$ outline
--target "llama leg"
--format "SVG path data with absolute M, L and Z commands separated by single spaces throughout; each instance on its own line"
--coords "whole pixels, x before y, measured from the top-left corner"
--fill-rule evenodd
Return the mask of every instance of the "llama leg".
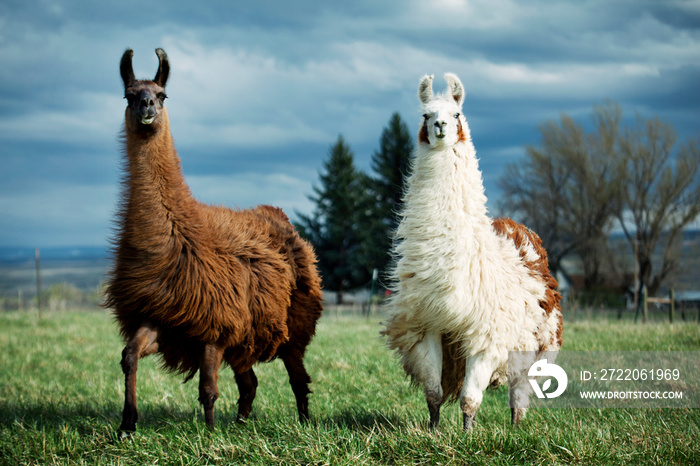
M 258 381 L 253 369 L 251 369 L 240 374 L 236 373 L 235 378 L 239 390 L 238 411 L 236 422 L 240 423 L 245 423 L 252 409 L 253 400 L 255 398 Z
M 410 373 L 423 385 L 425 396 L 429 411 L 430 421 L 430 427 L 437 431 L 439 426 L 440 410 L 443 400 L 442 375 L 442 356 L 443 358 L 441 335 L 436 333 L 427 333 L 424 339 L 417 343 L 404 358 L 404 366 L 410 368 Z
M 136 394 L 136 383 L 138 363 L 139 359 L 154 353 L 158 351 L 158 329 L 148 322 L 145 322 L 138 330 L 135 335 L 127 344 L 122 353 L 121 367 L 125 377 L 125 398 L 122 422 L 119 428 L 121 438 L 123 438 L 136 430 L 136 423 L 138 418 Z
M 283 356 L 284 364 L 289 376 L 289 381 L 296 399 L 299 419 L 302 424 L 306 424 L 309 420 L 308 395 L 312 391 L 308 388 L 308 384 L 311 383 L 311 379 L 306 370 L 303 364 L 302 356 L 293 352 L 288 355 Z
M 531 391 L 531 388 L 526 378 L 519 378 L 510 385 L 509 396 L 510 396 L 511 418 L 512 424 L 517 424 L 525 417 L 529 404 L 529 395 Z
M 462 390 L 460 396 L 460 406 L 463 413 L 463 427 L 465 431 L 470 431 L 472 427 L 476 414 L 483 398 L 483 392 L 488 386 L 492 375 L 497 365 L 495 361 L 485 355 L 476 355 L 467 358 L 466 365 L 465 377 Z
M 204 348 L 200 361 L 199 401 L 203 405 L 206 423 L 210 428 L 214 429 L 214 404 L 218 397 L 218 389 L 217 385 L 220 365 L 223 357 L 223 349 L 211 344 L 207 344 Z
M 529 397 L 532 391 L 532 388 L 529 383 L 527 373 L 529 368 L 535 361 L 535 355 L 531 352 L 524 352 L 522 353 L 514 353 L 509 356 L 509 400 L 511 411 L 511 418 L 512 424 L 517 424 L 524 418 L 529 404 Z

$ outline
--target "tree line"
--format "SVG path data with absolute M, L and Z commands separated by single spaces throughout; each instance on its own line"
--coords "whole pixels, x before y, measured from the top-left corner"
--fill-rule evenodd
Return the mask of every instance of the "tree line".
M 401 209 L 404 179 L 408 173 L 410 160 L 414 147 L 413 139 L 405 123 L 398 113 L 394 113 L 381 135 L 379 149 L 372 154 L 371 162 L 372 174 L 367 174 L 357 169 L 354 163 L 354 154 L 341 134 L 330 148 L 319 177 L 320 185 L 314 187 L 309 199 L 314 202 L 315 208 L 309 216 L 296 212 L 299 221 L 294 224 L 303 236 L 314 245 L 319 259 L 318 266 L 322 275 L 325 289 L 337 291 L 337 303 L 342 303 L 344 292 L 366 284 L 370 281 L 374 268 L 379 271 L 380 283 L 386 284 L 386 274 L 390 265 L 391 238 L 398 223 L 398 213 Z
M 503 193 L 499 206 L 501 212 L 527 225 L 540 235 L 547 250 L 552 271 L 571 278 L 564 264 L 564 258 L 576 256 L 582 265 L 583 291 L 594 292 L 606 287 L 622 291 L 632 286 L 653 296 L 678 267 L 678 246 L 682 231 L 700 215 L 700 137 L 679 143 L 672 124 L 657 118 L 647 118 L 637 115 L 633 123 L 624 123 L 622 108 L 617 103 L 608 102 L 594 108 L 588 126 L 563 113 L 558 121 L 547 121 L 539 126 L 540 144 L 525 147 L 525 158 L 507 166 L 498 184 Z M 326 289 L 337 291 L 337 302 L 342 302 L 344 292 L 368 284 L 374 268 L 380 271 L 381 282 L 385 284 L 390 262 L 391 239 L 398 222 L 405 177 L 408 173 L 414 146 L 413 138 L 399 114 L 395 112 L 381 134 L 379 149 L 372 154 L 370 175 L 359 171 L 354 164 L 354 154 L 342 136 L 331 146 L 317 185 L 309 197 L 316 206 L 310 216 L 297 212 L 297 228 L 315 247 Z M 628 266 L 619 263 L 618 244 L 609 241 L 613 230 L 622 232 L 633 253 L 637 271 L 635 283 Z M 654 262 L 651 258 L 660 251 L 661 260 Z

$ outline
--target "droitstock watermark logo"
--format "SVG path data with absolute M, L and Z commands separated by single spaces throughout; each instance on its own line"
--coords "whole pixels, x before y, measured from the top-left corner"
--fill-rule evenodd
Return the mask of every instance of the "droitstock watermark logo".
M 645 352 L 639 351 L 601 352 L 573 352 L 561 351 L 541 354 L 533 352 L 510 352 L 509 357 L 509 373 L 511 377 L 526 378 L 535 396 L 531 396 L 530 407 L 570 408 L 700 408 L 700 351 L 678 352 Z
M 555 398 L 563 394 L 568 384 L 568 377 L 565 371 L 559 366 L 553 363 L 548 363 L 546 359 L 540 359 L 532 365 L 528 371 L 529 382 L 538 398 Z M 556 389 L 551 392 L 547 392 L 552 385 L 552 376 L 557 383 Z M 540 387 L 535 377 L 547 377 L 544 381 L 542 387 Z

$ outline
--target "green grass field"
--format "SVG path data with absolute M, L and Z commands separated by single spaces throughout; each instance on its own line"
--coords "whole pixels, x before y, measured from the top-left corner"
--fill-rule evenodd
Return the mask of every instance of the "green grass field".
M 440 435 L 427 430 L 427 411 L 421 391 L 409 386 L 396 360 L 378 336 L 378 319 L 323 317 L 305 361 L 313 380 L 310 402 L 312 422 L 304 427 L 297 422 L 294 400 L 280 360 L 256 367 L 260 384 L 249 424 L 235 424 L 237 391 L 231 370 L 223 367 L 219 384 L 220 398 L 216 404 L 217 430 L 207 430 L 197 398 L 197 381 L 182 385 L 182 378 L 160 370 L 155 356 L 140 363 L 138 389 L 140 416 L 137 434 L 126 440 L 117 442 L 115 432 L 120 422 L 123 399 L 123 378 L 119 364 L 122 346 L 110 314 L 98 311 L 48 314 L 39 322 L 35 313 L 0 313 L 0 464 L 503 464 L 698 464 L 700 456 L 700 414 L 697 409 L 613 409 L 531 410 L 522 425 L 511 427 L 507 387 L 486 392 L 473 432 L 463 434 L 458 404 L 444 406 Z M 696 324 L 634 324 L 582 321 L 565 326 L 565 350 L 700 350 L 700 326 Z

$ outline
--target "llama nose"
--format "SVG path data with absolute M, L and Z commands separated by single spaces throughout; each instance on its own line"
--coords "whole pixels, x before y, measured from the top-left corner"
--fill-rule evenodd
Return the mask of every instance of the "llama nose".
M 141 101 L 141 106 L 153 106 L 155 105 L 155 101 L 153 98 L 149 97 L 144 97 Z
M 151 114 L 156 114 L 156 106 L 155 99 L 151 96 L 143 96 L 140 102 L 140 111 L 141 113 L 145 112 Z
M 436 128 L 436 137 L 441 138 L 445 136 L 444 132 L 444 128 L 447 124 L 446 121 L 441 121 L 439 120 L 434 123 L 434 125 Z
M 157 112 L 156 103 L 155 98 L 151 95 L 144 93 L 141 97 L 139 104 L 138 115 L 143 119 L 151 119 L 156 116 Z

